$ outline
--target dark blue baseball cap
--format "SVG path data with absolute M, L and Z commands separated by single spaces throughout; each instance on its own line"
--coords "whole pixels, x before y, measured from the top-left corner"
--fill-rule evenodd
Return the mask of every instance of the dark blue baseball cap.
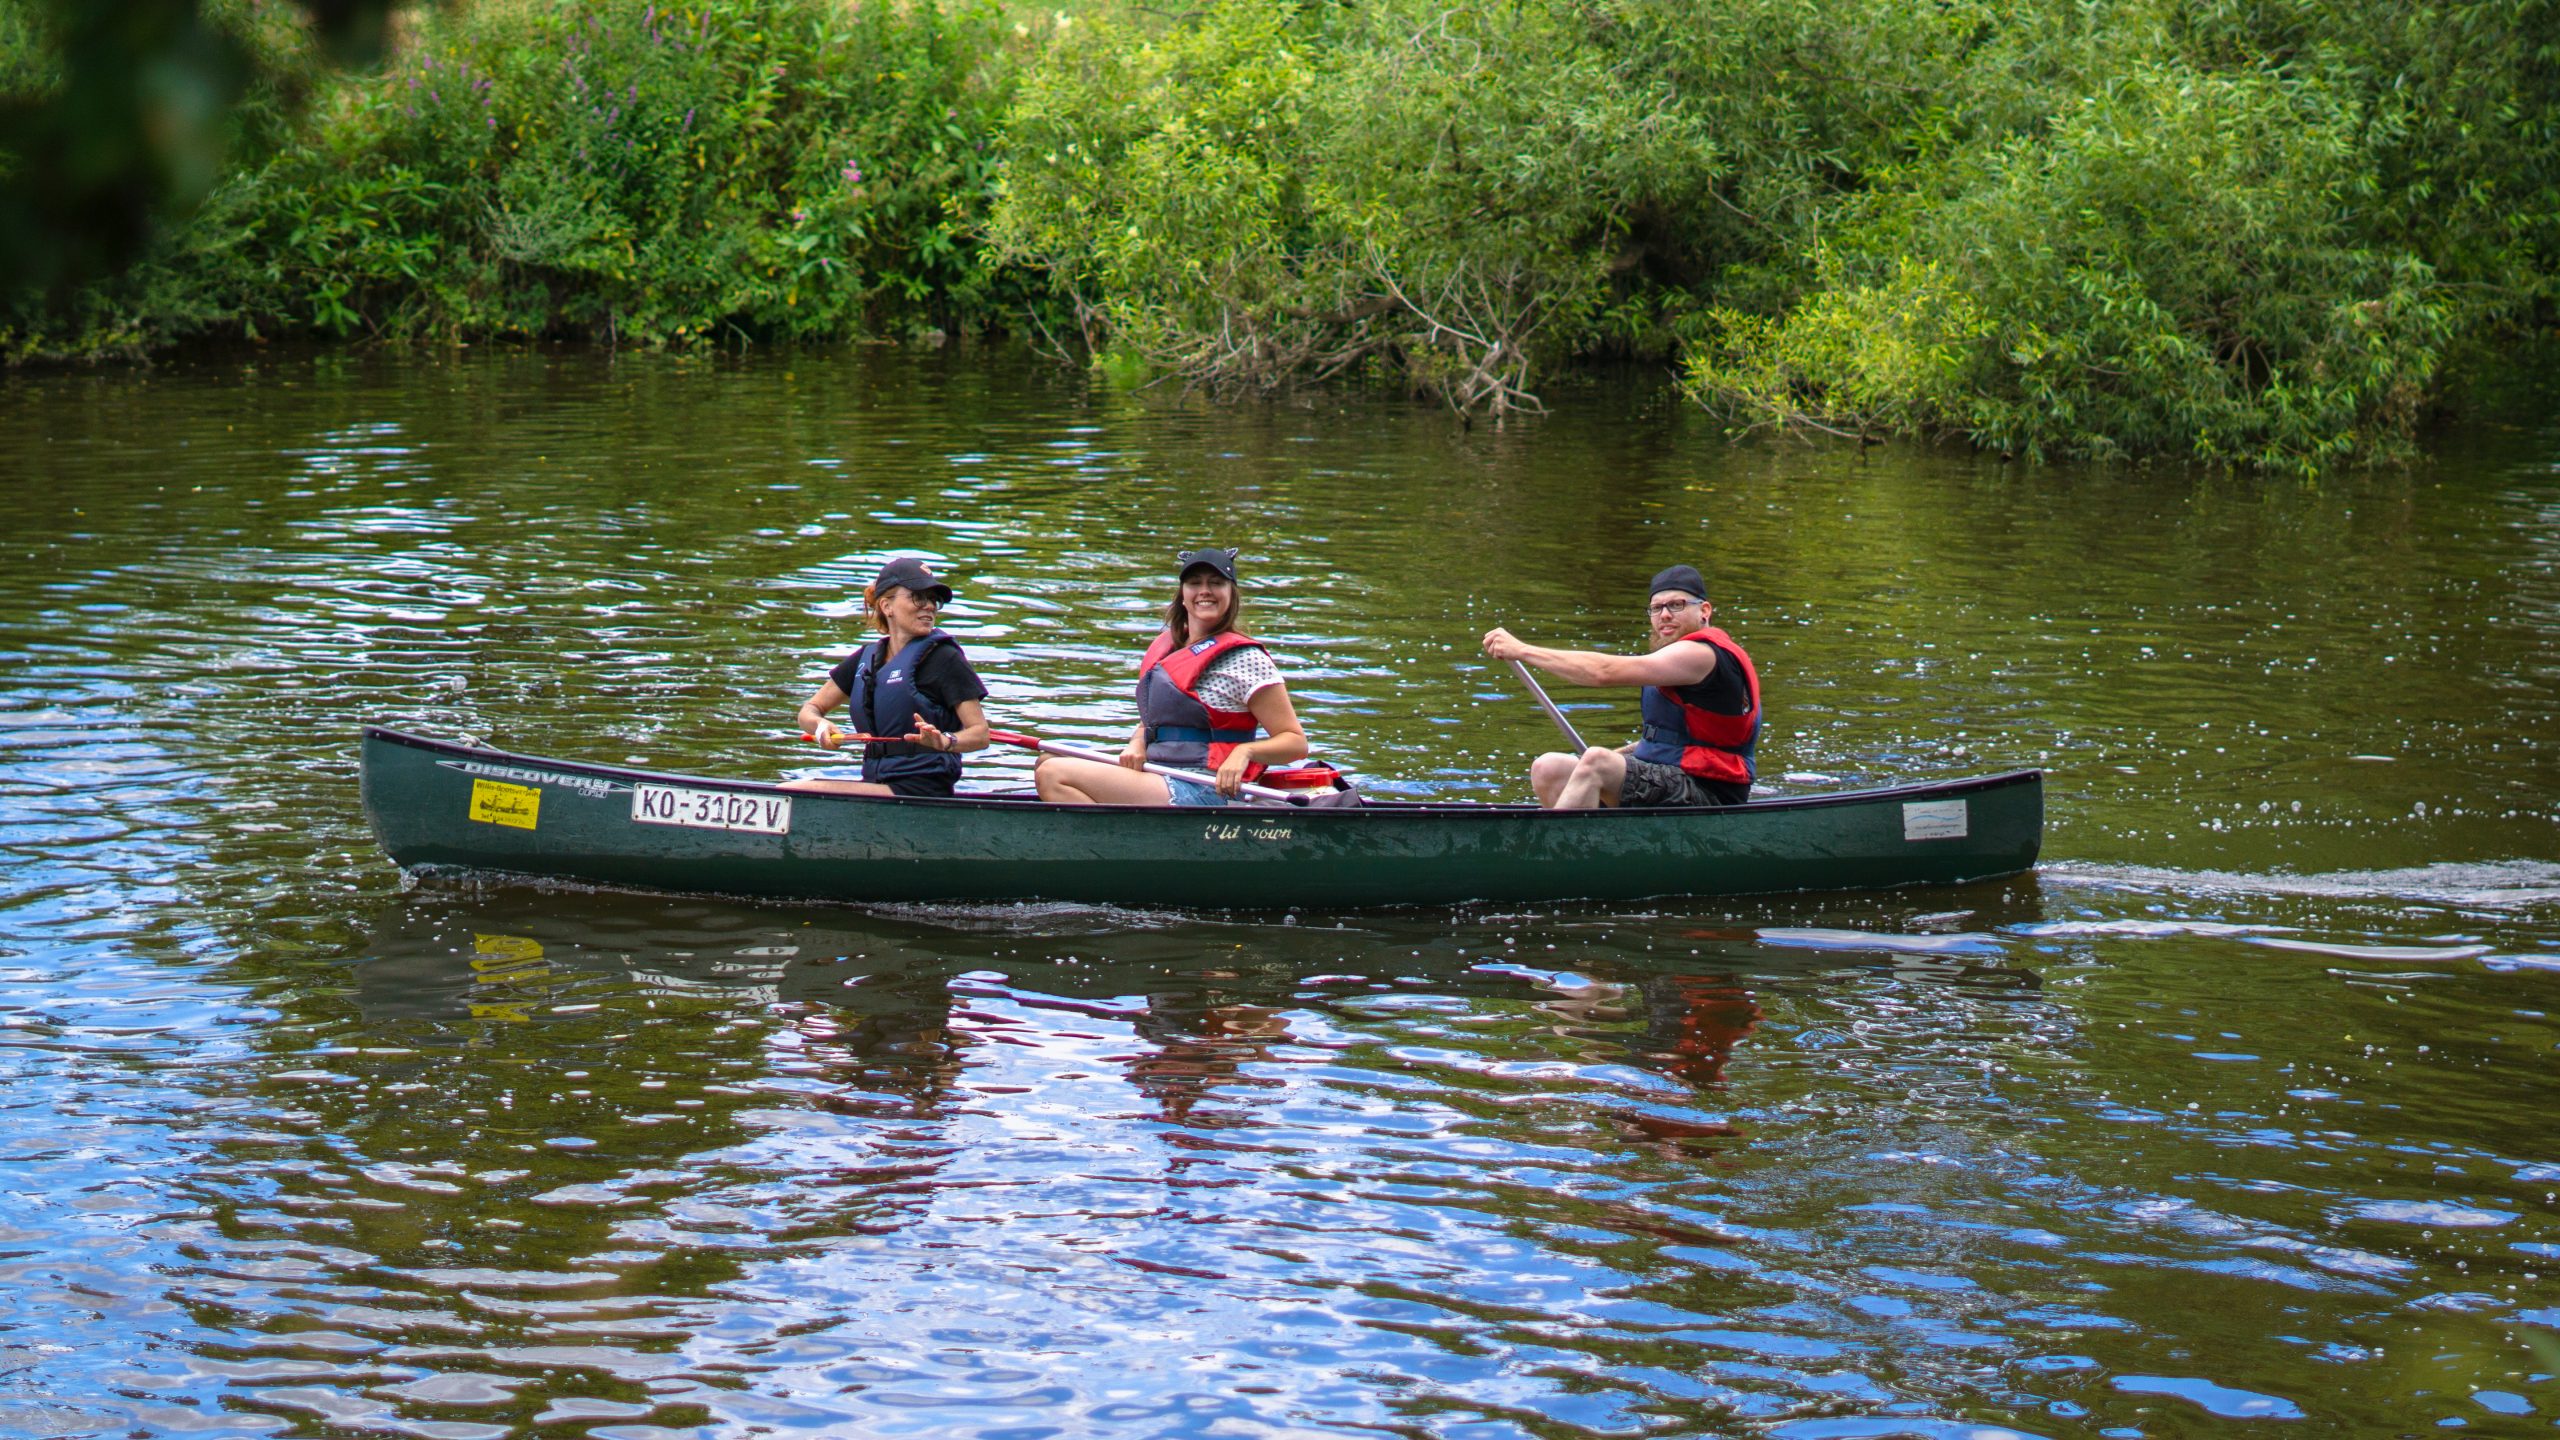
M 1702 600 L 1707 599 L 1707 590 L 1701 573 L 1692 566 L 1680 563 L 1660 571 L 1653 579 L 1647 592 L 1647 597 L 1666 591 L 1685 593 Z
M 923 597 L 930 597 L 939 604 L 947 604 L 953 597 L 953 591 L 920 559 L 912 557 L 896 557 L 887 562 L 878 573 L 873 586 L 873 594 L 886 594 L 891 588 L 903 588 Z
M 1204 566 L 1214 570 L 1232 583 L 1237 579 L 1235 564 L 1238 553 L 1236 549 L 1204 548 L 1181 553 L 1180 558 L 1180 575 L 1187 575 L 1195 568 Z

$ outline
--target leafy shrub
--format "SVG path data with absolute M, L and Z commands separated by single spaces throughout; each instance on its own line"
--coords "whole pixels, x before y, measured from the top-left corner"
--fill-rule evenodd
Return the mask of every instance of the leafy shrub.
M 671 345 L 729 336 L 819 339 L 1030 318 L 1122 380 L 1161 375 L 1253 388 L 1368 374 L 1469 411 L 1533 407 L 1540 374 L 1577 358 L 1678 358 L 1693 394 L 1737 422 L 1951 436 L 2023 456 L 2171 456 L 2294 470 L 2403 452 L 2451 361 L 2549 319 L 2560 300 L 2560 0 L 1514 0 L 1488 7 L 1401 0 L 1211 0 L 1175 13 L 1117 0 L 1102 14 L 1007 26 L 992 0 L 490 0 L 421 18 L 384 74 L 313 80 L 291 19 L 316 0 L 199 0 L 273 81 L 234 120 L 254 156 L 197 214 L 104 281 L 0 312 L 0 357 L 139 351 L 203 329 L 385 337 L 568 336 Z M 0 92 L 59 88 L 63 74 L 28 15 L 86 15 L 75 0 L 0 0 Z
M 1691 355 L 1690 386 L 1714 408 L 1752 419 L 1807 418 L 1851 429 L 1954 432 L 1990 448 L 2032 456 L 2179 453 L 2202 459 L 2303 467 L 2398 446 L 2452 335 L 2452 309 L 2421 257 L 2363 244 L 2354 211 L 2375 184 L 2352 114 L 2317 84 L 2271 75 L 2208 75 L 2181 68 L 2145 68 L 2123 77 L 2062 116 L 2047 135 L 1964 156 L 1929 184 L 1874 203 L 1842 240 L 1824 279 L 1782 320 L 1725 314 L 1719 342 Z
M 988 140 L 1013 68 L 995 8 L 978 0 L 893 6 L 809 0 L 585 0 L 562 6 L 477 6 L 455 18 L 426 13 L 412 42 L 384 73 L 336 81 L 274 160 L 228 183 L 150 265 L 163 310 L 183 324 L 220 318 L 249 332 L 414 338 L 573 336 L 646 344 L 686 344 L 713 337 L 842 338 L 883 330 L 981 325 L 1017 298 L 977 258 L 973 235 L 995 182 Z
M 1546 1 L 1456 9 L 1397 0 L 1359 7 L 1305 8 L 1279 0 L 1236 0 L 1165 25 L 1142 17 L 1078 27 L 1026 81 L 1011 117 L 1006 179 L 992 229 L 1007 258 L 1047 270 L 1073 302 L 1088 338 L 1192 379 L 1266 386 L 1375 366 L 1463 408 L 1535 403 L 1524 385 L 1532 359 L 1573 353 L 1599 334 L 1620 247 L 1640 212 L 1682 213 L 1699 205 L 1719 166 L 1714 146 L 1644 68 L 1617 66 L 1578 6 Z
M 165 263 L 177 252 L 167 228 L 220 182 L 229 166 L 273 149 L 311 76 L 316 35 L 295 0 L 132 0 L 113 6 L 89 6 L 74 0 L 0 0 L 0 360 L 51 349 L 106 351 L 147 346 L 206 316 L 201 289 Z
M 1370 368 L 1461 406 L 1531 404 L 1536 369 L 1574 356 L 1682 352 L 1693 393 L 1740 420 L 1949 435 L 2032 456 L 2173 456 L 2292 469 L 2400 453 L 2454 349 L 2546 312 L 2560 292 L 2560 48 L 2551 0 L 2406 5 L 2374 0 L 2156 0 L 1814 4 L 1809 0 L 1540 0 L 1455 10 L 1390 0 L 1354 7 L 1229 0 L 1177 17 L 1096 24 L 1045 57 L 1020 90 L 994 232 L 1008 258 L 1049 272 L 1113 367 L 1267 386 Z

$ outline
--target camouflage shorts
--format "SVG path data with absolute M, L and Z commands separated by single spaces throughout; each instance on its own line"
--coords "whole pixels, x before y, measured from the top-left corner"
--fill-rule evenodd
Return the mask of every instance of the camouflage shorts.
M 1675 766 L 1629 757 L 1625 761 L 1625 777 L 1621 785 L 1619 805 L 1625 808 L 1711 806 L 1736 802 L 1726 797 L 1730 787 L 1714 787 Z

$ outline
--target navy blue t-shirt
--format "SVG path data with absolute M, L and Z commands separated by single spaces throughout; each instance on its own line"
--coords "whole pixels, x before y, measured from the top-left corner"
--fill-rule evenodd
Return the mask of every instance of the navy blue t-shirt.
M 954 715 L 960 703 L 984 699 L 989 693 L 957 643 L 935 646 L 918 668 L 915 686 L 921 694 Z M 831 669 L 830 680 L 856 702 L 858 717 L 861 697 L 856 691 L 856 673 L 862 651 L 858 650 Z M 910 648 L 918 642 L 909 641 Z

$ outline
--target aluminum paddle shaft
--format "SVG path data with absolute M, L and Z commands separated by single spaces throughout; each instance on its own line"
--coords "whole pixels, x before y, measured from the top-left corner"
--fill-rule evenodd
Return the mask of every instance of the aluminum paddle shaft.
M 1514 659 L 1508 662 L 1524 686 L 1556 727 L 1577 756 L 1589 748 L 1561 710 L 1550 698 L 1522 660 Z

